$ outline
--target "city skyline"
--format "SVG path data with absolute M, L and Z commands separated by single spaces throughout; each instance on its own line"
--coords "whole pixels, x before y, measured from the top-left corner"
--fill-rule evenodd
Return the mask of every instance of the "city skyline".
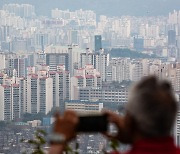
M 92 10 L 95 11 L 98 15 L 102 15 L 103 14 L 109 16 L 120 16 L 124 15 L 139 16 L 150 16 L 167 15 L 170 11 L 179 9 L 180 1 L 176 0 L 125 0 L 115 0 L 111 1 L 107 0 L 86 0 L 88 1 L 80 0 L 73 1 L 71 0 L 65 0 L 67 1 L 61 0 L 53 0 L 53 2 L 51 2 L 47 0 L 36 0 L 38 1 L 32 0 L 3 0 L 1 1 L 0 2 L 0 7 L 1 7 L 5 4 L 13 3 L 24 4 L 26 3 L 29 4 L 35 5 L 36 10 L 38 15 L 43 15 L 50 16 L 50 13 L 51 9 L 59 8 L 60 9 L 64 10 L 68 9 L 72 11 L 80 9 L 88 10 Z M 111 7 L 108 6 L 111 5 Z
M 133 84 L 139 81 L 146 76 L 153 75 L 162 80 L 168 80 L 171 84 L 176 98 L 180 103 L 180 9 L 176 8 L 180 2 L 164 0 L 165 1 L 156 0 L 156 3 L 152 4 L 155 0 L 148 1 L 136 0 L 126 1 L 112 0 L 112 7 L 109 7 L 110 0 L 94 0 L 85 2 L 80 0 L 74 2 L 70 1 L 57 1 L 44 3 L 40 0 L 34 1 L 23 0 L 19 1 L 14 0 L 13 3 L 8 4 L 9 0 L 0 2 L 0 107 L 0 124 L 4 124 L 8 127 L 10 123 L 15 129 L 20 127 L 29 129 L 27 133 L 20 129 L 20 134 L 15 134 L 11 127 L 9 129 L 8 139 L 3 133 L 6 129 L 0 127 L 0 152 L 9 148 L 14 149 L 19 152 L 24 150 L 25 144 L 19 144 L 21 137 L 32 138 L 32 132 L 37 128 L 49 129 L 53 122 L 52 113 L 57 110 L 62 113 L 67 109 L 74 110 L 80 114 L 95 114 L 100 113 L 103 108 L 108 109 L 116 112 L 122 114 L 130 96 L 130 89 Z M 103 147 L 107 146 L 106 141 L 99 136 L 87 135 L 89 136 L 80 136 L 79 142 L 84 146 L 79 150 L 82 150 L 82 154 L 94 151 L 102 151 Z M 180 115 L 178 114 L 173 133 L 175 137 L 175 143 L 180 147 L 179 122 Z M 40 16 L 47 14 L 39 13 L 43 7 L 50 16 Z M 156 8 L 151 9 L 155 4 L 163 9 L 157 12 Z M 169 5 L 168 9 L 164 9 L 165 5 Z M 123 9 L 119 6 L 122 1 Z M 13 146 L 11 143 L 11 136 L 13 139 Z M 137 10 L 137 15 L 132 12 Z M 111 14 L 107 13 L 114 9 Z M 36 6 L 41 2 L 42 5 Z M 138 3 L 142 5 L 137 7 Z M 60 3 L 63 7 L 59 7 Z M 30 151 L 33 149 L 28 147 Z M 97 10 L 96 7 L 101 9 Z

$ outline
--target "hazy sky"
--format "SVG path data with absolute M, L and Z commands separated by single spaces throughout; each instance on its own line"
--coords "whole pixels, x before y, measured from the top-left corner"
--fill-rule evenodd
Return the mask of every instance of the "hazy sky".
M 61 9 L 68 9 L 73 10 L 82 8 L 83 9 L 89 9 L 93 10 L 98 14 L 103 14 L 111 16 L 130 15 L 141 16 L 148 15 L 152 16 L 157 15 L 166 15 L 171 11 L 175 9 L 180 11 L 180 0 L 0 0 L 0 4 L 1 6 L 5 3 L 29 3 L 35 5 L 36 5 L 36 9 L 38 14 L 49 15 L 52 8 L 56 8 L 57 7 Z

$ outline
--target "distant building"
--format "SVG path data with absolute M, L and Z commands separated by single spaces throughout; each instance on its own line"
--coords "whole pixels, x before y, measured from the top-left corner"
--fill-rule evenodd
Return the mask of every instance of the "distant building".
M 29 56 L 28 57 L 29 66 L 44 65 L 46 64 L 46 54 L 41 51 L 42 52 L 36 52 Z
M 6 4 L 4 5 L 3 6 L 3 10 L 10 12 L 8 13 L 13 13 L 18 16 L 28 18 L 34 17 L 35 15 L 35 7 L 29 4 L 20 4 L 22 5 L 16 4 Z
M 39 49 L 44 52 L 44 48 L 49 45 L 50 45 L 50 34 L 49 33 L 45 31 L 46 32 L 42 31 L 44 32 L 36 32 L 33 39 L 33 42 L 36 49 Z
M 60 65 L 65 65 L 65 70 L 68 71 L 69 69 L 69 54 L 67 53 L 47 53 L 46 56 L 46 66 L 47 64 L 50 68 L 50 71 L 57 71 L 57 66 Z
M 25 51 L 23 52 L 27 51 L 28 46 L 27 45 L 27 41 L 22 39 L 17 39 L 17 38 L 13 40 L 12 43 L 12 51 L 15 52 L 22 51 L 20 52 Z
M 141 61 L 134 61 L 136 62 L 132 62 L 130 66 L 130 80 L 133 81 L 140 81 L 143 76 L 143 65 Z
M 106 81 L 109 82 L 115 81 L 122 82 L 124 80 L 130 80 L 130 64 L 131 60 L 128 58 L 119 58 L 117 59 L 112 59 L 110 62 L 109 66 L 107 68 L 106 77 Z
M 37 74 L 34 74 L 27 76 L 26 81 L 26 93 L 25 95 L 26 99 L 25 103 L 24 112 L 35 114 L 39 112 L 39 105 L 40 107 L 39 102 L 39 81 L 38 76 Z
M 25 58 L 18 58 L 14 59 L 14 69 L 16 69 L 17 73 L 17 77 L 25 77 L 26 75 L 25 68 L 26 70 L 25 62 Z
M 77 100 L 79 95 L 79 88 L 82 87 L 101 87 L 102 83 L 101 77 L 99 72 L 95 69 L 94 69 L 92 65 L 85 65 L 85 68 L 79 69 L 76 70 L 75 76 L 71 77 L 71 100 Z
M 101 111 L 103 108 L 103 103 L 99 101 L 94 101 L 96 102 L 84 100 L 71 100 L 69 101 L 65 101 L 65 109 L 68 110 L 73 110 L 79 113 L 90 114 L 96 114 L 100 112 L 101 112 Z
M 20 118 L 20 89 L 18 84 L 14 84 L 10 85 L 0 85 L 0 107 L 1 105 L 0 112 L 0 120 L 3 121 L 3 120 L 8 121 L 15 120 L 19 118 Z
M 140 37 L 134 37 L 134 49 L 137 51 L 143 51 L 144 49 L 144 38 Z
M 76 69 L 80 68 L 80 54 L 85 50 L 83 50 L 76 45 L 71 45 L 73 46 L 69 46 L 68 50 L 69 58 L 69 72 L 71 77 L 75 75 L 74 74 Z
M 69 100 L 70 98 L 70 73 L 67 71 L 65 71 L 65 67 L 64 65 L 61 65 L 57 66 L 57 71 L 50 71 L 49 74 L 49 78 L 50 76 L 53 80 L 53 108 L 60 107 L 60 110 L 63 111 L 64 111 L 64 102 L 65 100 Z
M 24 113 L 25 109 L 25 105 L 26 97 L 25 99 L 26 94 L 25 96 L 26 92 L 26 82 L 25 78 L 21 78 L 17 79 L 20 81 L 18 81 L 20 90 L 20 97 L 19 95 L 20 99 L 20 115 L 21 117 Z
M 68 43 L 71 44 L 78 44 L 78 31 L 74 30 L 70 30 L 68 33 Z
M 95 35 L 95 51 L 100 51 L 98 50 L 102 49 L 102 39 L 101 35 Z
M 171 46 L 173 45 L 174 47 L 176 44 L 176 31 L 172 30 L 169 30 L 168 33 L 168 45 Z
M 84 88 L 80 88 L 79 91 L 79 99 L 82 100 L 88 100 L 92 101 L 93 100 L 97 100 L 105 102 L 116 102 L 127 103 L 128 99 L 129 91 L 127 87 L 115 88 L 109 88 L 111 87 L 103 88 L 99 88 L 88 87 Z
M 1 70 L 5 69 L 6 65 L 5 67 L 5 54 L 1 53 L 0 54 L 0 70 Z
M 88 49 L 86 49 L 86 53 L 81 53 L 80 65 L 82 69 L 83 68 L 86 67 L 84 66 L 88 64 L 93 65 L 94 69 L 95 69 L 100 72 L 102 81 L 105 81 L 106 79 L 107 67 L 109 64 L 109 58 L 110 60 L 109 54 L 105 53 L 104 53 L 103 49 L 97 51 L 100 51 L 98 52 L 92 52 Z
M 27 79 L 26 77 L 25 92 L 25 97 L 24 112 L 35 114 L 40 112 L 46 114 L 52 110 L 53 106 L 53 79 L 49 77 L 47 72 L 49 71 L 48 66 L 39 66 L 39 68 L 37 67 L 38 71 L 34 74 L 28 74 Z M 31 72 L 29 68 L 29 73 Z
M 44 77 L 43 77 L 39 79 L 39 112 L 42 113 L 46 114 L 51 111 L 51 110 L 53 107 L 53 94 L 52 96 L 53 90 L 53 82 L 52 78 Z
M 30 126 L 34 128 L 37 127 L 41 126 L 41 121 L 39 120 L 34 120 L 32 121 L 27 121 L 27 122 Z
M 76 69 L 80 68 L 80 54 L 84 52 L 84 49 L 82 49 L 76 44 L 70 44 L 72 45 L 65 46 L 55 45 L 51 45 L 45 48 L 46 60 L 46 65 L 50 66 L 50 71 L 56 71 L 56 66 L 61 65 L 65 65 L 65 70 L 70 72 L 70 74 L 71 78 L 74 74 L 74 69 Z
M 175 143 L 179 148 L 180 146 L 180 121 L 179 123 L 180 119 L 180 111 L 178 108 L 178 110 L 175 122 L 174 127 L 173 133 L 174 137 Z M 180 100 L 180 94 L 178 91 L 175 95 L 178 102 L 179 104 Z
M 5 59 L 5 65 L 6 69 L 13 70 L 17 71 L 16 72 L 16 76 L 19 77 L 25 77 L 26 75 L 26 69 L 27 65 L 26 64 L 26 59 L 27 61 L 26 57 L 19 55 L 18 57 L 16 54 L 10 53 L 12 54 L 6 54 Z M 3 64 L 3 61 L 2 62 Z

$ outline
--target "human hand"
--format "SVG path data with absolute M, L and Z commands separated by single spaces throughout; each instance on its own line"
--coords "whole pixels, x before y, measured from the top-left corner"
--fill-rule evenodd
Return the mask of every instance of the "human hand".
M 124 127 L 124 118 L 121 116 L 111 111 L 104 111 L 104 112 L 108 117 L 108 122 L 115 125 L 117 129 L 117 133 L 115 134 L 113 134 L 109 132 L 105 132 L 103 133 L 104 135 L 112 140 L 117 139 L 119 139 L 119 133 L 122 132 L 122 131 Z
M 76 128 L 79 120 L 77 114 L 73 111 L 65 111 L 64 115 L 62 116 L 61 116 L 58 114 L 56 114 L 56 118 L 54 126 L 54 133 L 60 134 L 64 135 L 65 139 L 65 142 L 67 142 L 74 138 L 76 135 Z
M 108 132 L 102 133 L 111 140 L 118 140 L 123 143 L 131 143 L 132 141 L 132 133 L 129 123 L 129 117 L 127 113 L 125 116 L 121 116 L 111 111 L 104 111 L 105 115 L 106 113 L 108 117 L 108 122 L 111 123 L 115 125 L 117 129 L 117 133 L 115 134 L 113 134 Z

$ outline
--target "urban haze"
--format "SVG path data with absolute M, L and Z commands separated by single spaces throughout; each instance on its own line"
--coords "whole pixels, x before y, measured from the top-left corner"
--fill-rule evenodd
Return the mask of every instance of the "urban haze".
M 0 3 L 0 110 L 0 153 L 12 153 L 16 154 L 25 152 L 31 153 L 34 147 L 26 143 L 34 137 L 34 132 L 38 129 L 43 129 L 49 134 L 54 121 L 53 116 L 55 111 L 62 113 L 67 109 L 74 110 L 79 113 L 85 113 L 96 114 L 105 108 L 123 114 L 124 107 L 128 100 L 131 85 L 149 75 L 155 75 L 160 79 L 166 79 L 170 81 L 173 87 L 175 94 L 179 101 L 180 81 L 180 0 L 1 0 Z M 109 150 L 108 142 L 100 135 L 87 134 L 79 136 L 77 140 L 80 144 L 79 152 L 83 154 L 90 153 L 100 153 L 104 149 Z M 175 143 L 179 146 L 179 114 L 173 132 L 175 139 Z M 46 151 L 49 145 L 45 144 L 42 149 Z M 122 146 L 120 150 L 128 149 L 128 146 Z
M 52 8 L 53 9 L 57 7 L 62 10 L 67 9 L 71 10 L 84 9 L 89 9 L 95 11 L 98 15 L 102 14 L 110 16 L 133 15 L 131 16 L 151 16 L 166 15 L 171 11 L 175 9 L 179 9 L 180 4 L 180 0 L 53 0 L 53 2 L 48 0 L 1 0 L 0 3 L 1 6 L 8 3 L 16 3 L 20 4 L 27 3 L 34 5 L 36 7 L 36 11 L 38 15 L 46 15 L 50 16 L 50 12 Z

